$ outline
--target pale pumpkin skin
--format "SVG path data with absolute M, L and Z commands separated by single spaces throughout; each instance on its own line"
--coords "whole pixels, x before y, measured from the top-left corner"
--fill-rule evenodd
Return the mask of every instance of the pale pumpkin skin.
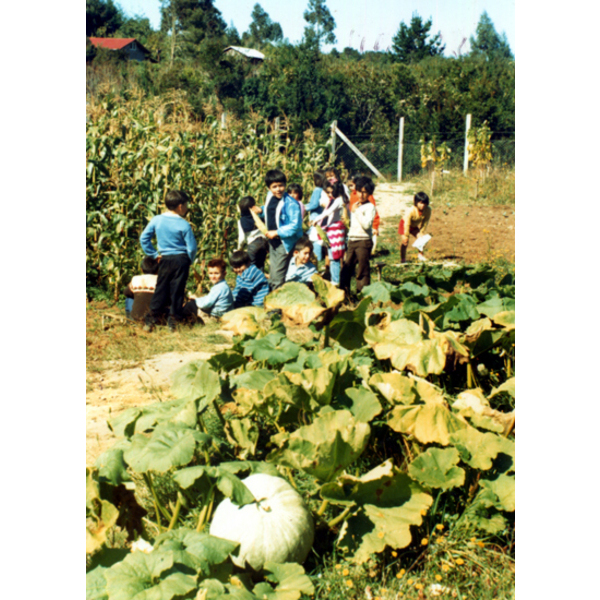
M 265 474 L 254 474 L 242 480 L 259 502 L 241 507 L 234 504 L 227 498 L 220 503 L 215 511 L 209 531 L 211 535 L 240 543 L 239 557 L 232 556 L 234 563 L 243 569 L 247 564 L 257 571 L 261 570 L 267 560 L 279 563 L 292 562 L 302 563 L 306 559 L 314 541 L 314 526 L 312 517 L 302 498 L 294 488 L 283 479 Z

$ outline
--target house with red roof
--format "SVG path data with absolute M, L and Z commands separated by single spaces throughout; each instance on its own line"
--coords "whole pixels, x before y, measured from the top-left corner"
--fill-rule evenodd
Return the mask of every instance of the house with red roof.
M 143 46 L 136 38 L 106 38 L 90 37 L 89 40 L 92 45 L 98 48 L 102 48 L 110 50 L 119 50 L 125 53 L 125 56 L 130 60 L 136 60 L 140 61 L 149 60 L 152 62 L 156 62 L 151 56 L 150 51 Z

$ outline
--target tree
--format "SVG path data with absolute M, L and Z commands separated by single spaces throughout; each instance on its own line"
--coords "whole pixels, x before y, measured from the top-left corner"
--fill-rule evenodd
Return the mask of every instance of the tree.
M 514 58 L 506 37 L 506 34 L 498 35 L 490 18 L 484 10 L 481 16 L 476 29 L 476 37 L 470 36 L 471 55 L 477 57 L 483 57 L 487 60 L 500 59 L 512 59 Z
M 86 0 L 86 37 L 95 36 L 102 37 L 109 36 L 117 31 L 123 25 L 125 18 L 120 8 L 114 4 L 112 0 Z
M 145 45 L 150 35 L 154 32 L 148 18 L 136 14 L 133 18 L 126 19 L 122 26 L 119 29 L 117 33 L 119 37 L 130 38 L 135 38 Z
M 315 44 L 318 49 L 322 43 L 329 44 L 333 44 L 337 41 L 333 32 L 336 26 L 335 21 L 325 4 L 325 0 L 309 0 L 308 8 L 303 15 L 309 26 L 305 27 L 304 40 L 309 45 Z
M 267 42 L 275 42 L 283 39 L 283 32 L 279 23 L 273 22 L 269 16 L 259 4 L 255 4 L 251 14 L 252 20 L 249 26 L 249 31 L 243 34 L 243 42 L 252 45 L 256 45 L 260 46 Z
M 174 58 L 176 48 L 179 48 L 183 56 L 194 57 L 198 55 L 198 46 L 206 38 L 223 36 L 227 28 L 219 10 L 214 6 L 214 0 L 161 0 L 161 31 L 166 32 L 171 31 L 171 63 Z
M 418 14 L 414 12 L 409 26 L 401 22 L 399 29 L 392 40 L 393 45 L 392 50 L 394 56 L 399 62 L 410 63 L 417 62 L 427 57 L 432 56 L 441 55 L 445 49 L 439 31 L 433 38 L 428 39 L 432 23 L 431 19 L 424 23 Z

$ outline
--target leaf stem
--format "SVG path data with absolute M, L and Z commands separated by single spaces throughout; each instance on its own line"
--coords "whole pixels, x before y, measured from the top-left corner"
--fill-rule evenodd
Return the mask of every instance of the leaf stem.
M 329 503 L 328 500 L 323 500 L 323 501 L 320 507 L 317 512 L 318 517 L 319 516 L 322 516 L 326 509 Z
M 330 529 L 331 529 L 336 526 L 336 525 L 347 517 L 351 511 L 353 507 L 349 505 L 342 513 L 336 517 L 330 520 L 327 524 Z
M 174 509 L 172 518 L 168 526 L 167 531 L 171 531 L 174 526 L 179 516 L 180 508 L 181 508 L 182 496 L 180 492 L 178 492 L 177 495 L 177 501 Z

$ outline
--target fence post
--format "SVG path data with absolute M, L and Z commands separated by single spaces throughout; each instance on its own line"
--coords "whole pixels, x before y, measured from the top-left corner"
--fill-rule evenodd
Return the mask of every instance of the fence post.
M 336 120 L 332 122 L 331 127 L 331 146 L 332 148 L 329 162 L 333 165 L 335 161 L 336 142 L 336 138 L 337 120 Z
M 468 165 L 469 147 L 468 136 L 471 125 L 471 114 L 467 114 L 466 121 L 465 142 L 464 159 L 463 172 L 466 176 L 468 169 Z
M 279 131 L 280 127 L 280 117 L 276 117 L 275 120 L 275 130 L 278 131 Z
M 398 159 L 398 182 L 402 182 L 402 170 L 403 148 L 404 122 L 404 117 L 400 117 L 399 134 Z
M 221 129 L 226 129 L 226 114 L 224 111 L 221 116 Z
M 360 151 L 336 126 L 334 131 L 359 157 L 376 175 L 385 181 L 387 181 L 384 177 Z

